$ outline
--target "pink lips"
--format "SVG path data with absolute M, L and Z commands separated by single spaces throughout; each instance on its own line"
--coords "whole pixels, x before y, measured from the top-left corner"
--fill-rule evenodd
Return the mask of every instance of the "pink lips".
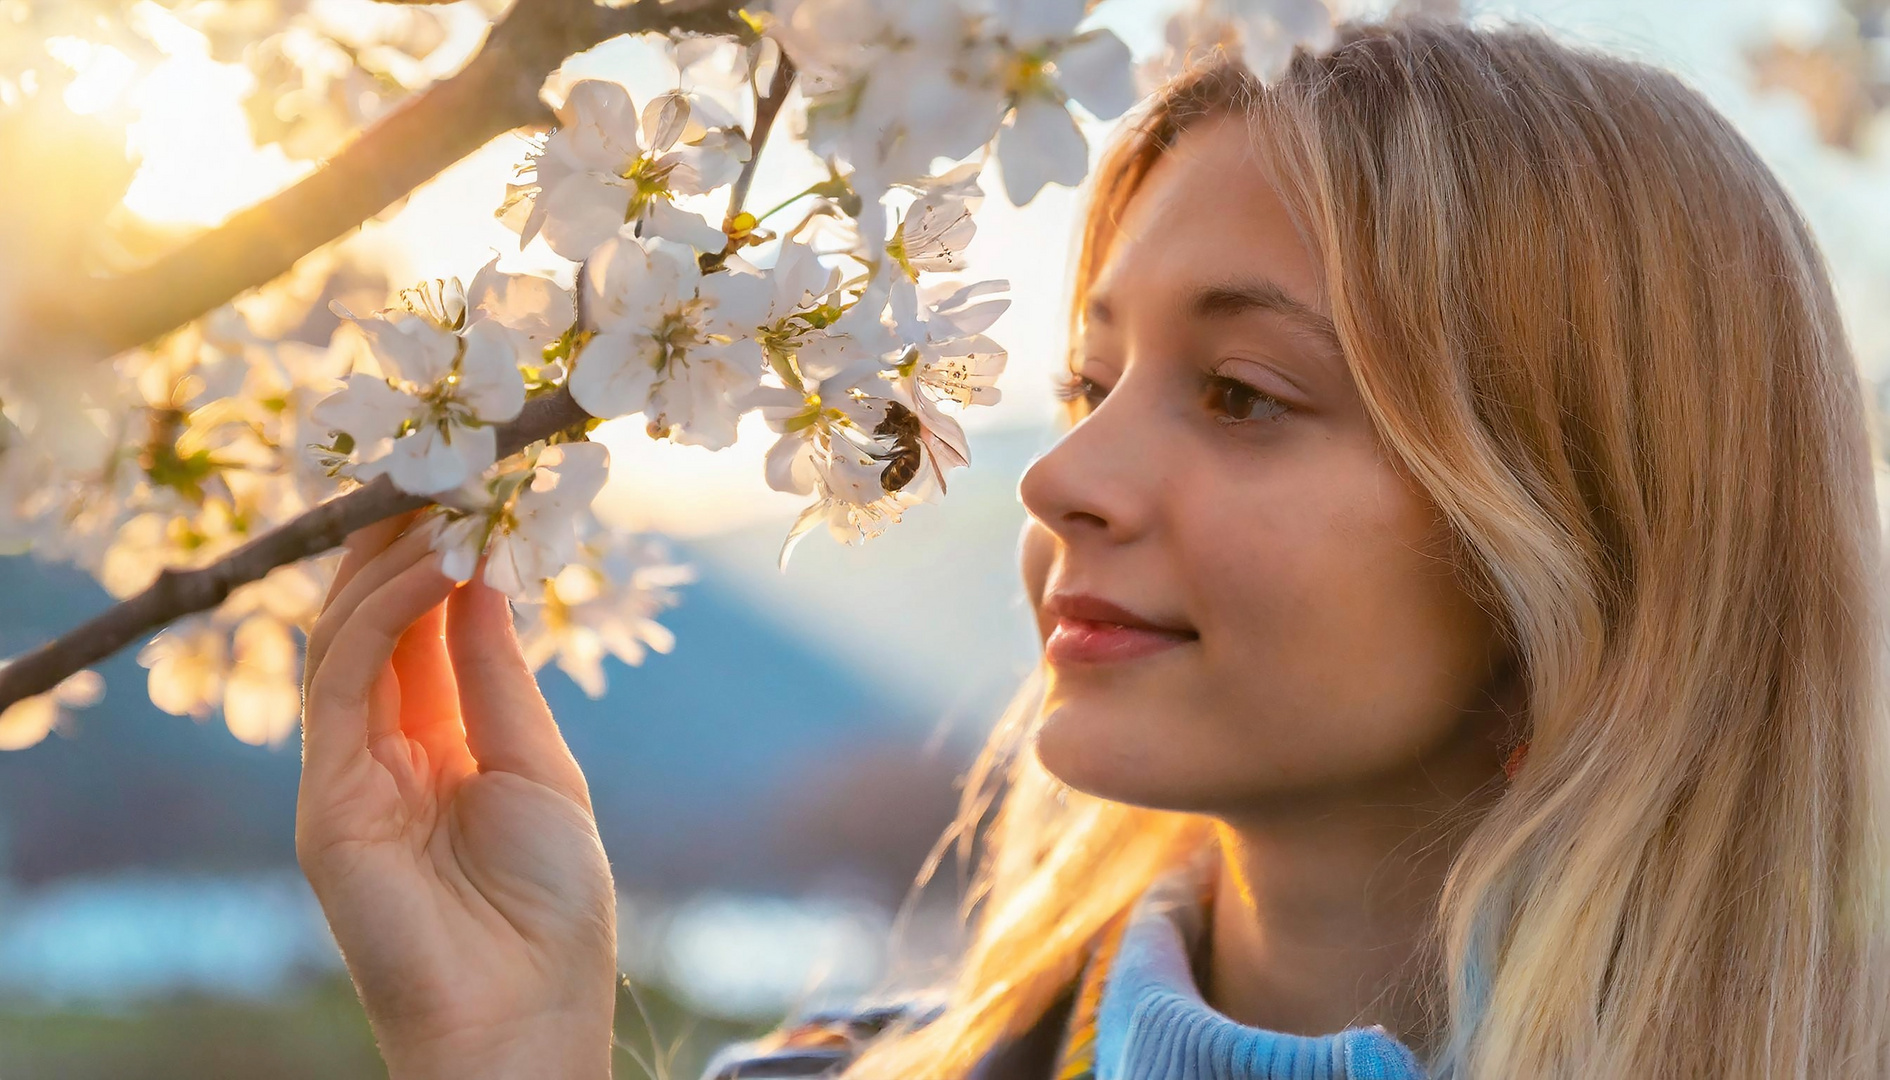
M 1046 597 L 1044 610 L 1058 619 L 1045 644 L 1045 658 L 1054 664 L 1099 663 L 1119 662 L 1144 657 L 1198 640 L 1197 632 L 1177 622 L 1159 622 L 1143 617 L 1119 605 L 1090 595 L 1058 593 Z

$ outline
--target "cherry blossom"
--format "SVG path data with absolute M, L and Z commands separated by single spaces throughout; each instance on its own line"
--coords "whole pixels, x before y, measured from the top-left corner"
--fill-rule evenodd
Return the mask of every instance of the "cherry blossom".
M 528 362 L 542 358 L 543 350 L 557 341 L 572 327 L 575 319 L 574 297 L 570 290 L 548 279 L 534 275 L 504 273 L 498 270 L 496 257 L 478 271 L 466 288 L 464 302 L 467 321 L 488 320 L 506 330 L 521 361 Z
M 1294 49 L 1302 45 L 1315 51 L 1329 46 L 1334 36 L 1333 14 L 1326 0 L 1190 0 L 1169 18 L 1166 28 L 1167 51 L 1148 62 L 1138 73 L 1141 84 L 1149 89 L 1218 49 L 1239 57 L 1255 75 L 1267 82 L 1278 78 L 1284 71 Z
M 104 690 L 103 679 L 94 671 L 88 669 L 76 673 L 61 681 L 53 690 L 18 701 L 0 712 L 0 750 L 18 750 L 36 745 L 62 724 L 66 710 L 92 706 L 102 697 Z M 0 661 L 1 668 L 7 661 Z
M 831 456 L 839 440 L 871 439 L 870 433 L 884 419 L 884 404 L 856 393 L 860 375 L 843 373 L 827 380 L 810 383 L 800 390 L 784 387 L 763 387 L 753 396 L 770 428 L 781 435 L 766 456 L 765 475 L 771 489 L 802 495 L 812 493 L 823 470 L 815 463 Z M 881 494 L 875 482 L 872 499 Z
M 1088 172 L 1088 144 L 1067 108 L 1072 100 L 1100 119 L 1114 119 L 1128 109 L 1136 97 L 1128 47 L 1109 30 L 1076 31 L 1086 12 L 1086 0 L 996 0 L 983 59 L 993 74 L 989 77 L 1010 110 L 1007 124 L 998 134 L 996 150 L 1008 196 L 1014 205 L 1026 205 L 1047 182 L 1076 186 Z
M 310 418 L 348 437 L 355 455 L 354 478 L 365 482 L 385 473 L 404 491 L 429 495 L 456 487 L 490 466 L 496 458 L 496 434 L 492 425 L 516 418 L 526 397 L 511 333 L 492 319 L 480 319 L 460 334 L 451 326 L 410 312 L 395 312 L 354 321 L 385 376 L 356 371 L 348 376 L 344 389 L 316 405 Z
M 969 447 L 959 422 L 940 408 L 943 401 L 952 401 L 959 407 L 996 404 L 1001 395 L 995 384 L 1008 359 L 1003 348 L 983 333 L 1009 306 L 1009 299 L 989 295 L 1009 288 L 1006 281 L 989 281 L 959 288 L 948 285 L 929 285 L 922 291 L 907 282 L 896 285 L 891 298 L 893 319 L 902 339 L 911 343 L 891 372 L 895 397 L 918 417 L 919 439 L 944 491 L 944 471 L 969 464 Z
M 941 176 L 912 185 L 918 196 L 907 209 L 888 244 L 886 252 L 910 279 L 916 281 L 922 271 L 947 272 L 965 269 L 964 251 L 977 232 L 973 216 L 984 196 L 978 181 L 979 163 L 965 163 Z
M 894 183 L 926 175 L 936 157 L 959 159 L 974 153 L 992 137 L 1002 116 L 1001 104 L 988 88 L 989 76 L 965 50 L 975 36 L 979 14 L 961 0 L 779 0 L 766 18 L 767 30 L 801 71 L 808 100 L 802 136 L 816 153 L 836 156 L 852 166 L 854 187 L 870 204 Z
M 869 502 L 852 501 L 822 486 L 817 487 L 818 499 L 800 514 L 790 528 L 778 557 L 778 566 L 784 570 L 792 552 L 804 535 L 823 523 L 837 542 L 850 545 L 881 535 L 889 527 L 900 522 L 905 511 L 914 505 L 927 501 L 925 477 L 923 473 L 915 488 L 891 492 Z
M 676 197 L 702 194 L 733 182 L 750 153 L 746 136 L 710 102 L 673 91 L 650 100 L 639 115 L 627 91 L 616 83 L 588 79 L 575 83 L 557 112 L 559 125 L 532 160 L 533 182 L 517 190 L 518 198 L 529 199 L 532 207 L 521 228 L 521 245 L 541 232 L 553 250 L 567 259 L 582 260 L 626 223 L 637 223 L 647 235 L 663 237 L 707 251 L 721 251 L 727 241 L 719 226 L 674 205 Z
M 602 661 L 609 654 L 630 665 L 640 665 L 648 651 L 667 654 L 674 647 L 675 635 L 655 618 L 680 599 L 673 588 L 695 580 L 694 568 L 670 563 L 654 539 L 609 531 L 580 543 L 576 558 L 546 583 L 542 602 L 519 605 L 516 617 L 521 649 L 533 671 L 552 659 L 591 698 L 602 698 L 607 686 Z
M 449 509 L 428 526 L 436 531 L 431 546 L 444 554 L 442 572 L 459 581 L 470 581 L 481 554 L 486 555 L 485 583 L 517 599 L 538 596 L 546 580 L 553 578 L 576 556 L 578 522 L 608 478 L 608 450 L 600 444 L 586 441 L 551 445 L 538 450 L 531 461 L 487 481 L 472 484 L 442 501 Z
M 336 560 L 280 566 L 260 580 L 239 587 L 217 611 L 176 622 L 155 636 L 137 655 L 138 662 L 149 669 L 148 686 L 151 701 L 169 714 L 203 719 L 220 710 L 226 727 L 242 742 L 260 746 L 280 746 L 294 730 L 301 711 L 300 652 L 295 636 L 311 628 L 320 608 Z
M 771 306 L 768 281 L 758 274 L 738 269 L 703 275 L 689 249 L 664 240 L 637 238 L 627 226 L 599 247 L 586 265 L 582 327 L 594 334 L 583 347 L 567 384 L 575 401 L 591 414 L 605 419 L 644 411 L 651 435 L 718 450 L 733 444 L 744 397 L 758 385 L 763 359 L 761 347 L 754 339 Z

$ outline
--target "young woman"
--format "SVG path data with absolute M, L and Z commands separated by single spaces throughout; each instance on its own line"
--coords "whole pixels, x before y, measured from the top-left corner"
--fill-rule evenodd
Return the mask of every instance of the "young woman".
M 1873 448 L 1862 395 L 1819 251 L 1779 184 L 1727 122 L 1670 74 L 1517 31 L 1416 23 L 1355 27 L 1266 87 L 1226 63 L 1192 73 L 1161 94 L 1100 168 L 1077 273 L 1070 432 L 1022 478 L 1024 578 L 1045 640 L 1043 664 L 973 771 L 958 840 L 992 809 L 970 952 L 932 1004 L 809 1018 L 720 1055 L 726 1076 L 804 1075 L 824 1067 L 857 1078 L 1284 1077 L 1877 1077 L 1886 1075 L 1883 686 Z M 608 1076 L 615 969 L 612 884 L 581 776 L 516 649 L 503 599 L 477 584 L 453 591 L 419 531 L 398 520 L 357 533 L 310 645 L 298 846 L 395 1077 Z

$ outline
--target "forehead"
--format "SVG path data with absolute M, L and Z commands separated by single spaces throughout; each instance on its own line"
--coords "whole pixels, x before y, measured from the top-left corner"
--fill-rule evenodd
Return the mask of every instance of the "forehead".
M 1231 280 L 1270 281 L 1295 300 L 1324 312 L 1321 270 L 1266 175 L 1259 151 L 1243 119 L 1235 117 L 1206 123 L 1184 132 L 1153 166 L 1126 206 L 1088 297 L 1117 311 L 1143 300 L 1165 301 L 1208 285 Z

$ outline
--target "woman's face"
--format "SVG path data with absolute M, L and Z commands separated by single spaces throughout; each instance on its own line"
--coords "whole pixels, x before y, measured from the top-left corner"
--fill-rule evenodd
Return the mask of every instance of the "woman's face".
M 1257 166 L 1244 122 L 1232 119 L 1189 130 L 1155 166 L 1131 201 L 1088 298 L 1075 388 L 1087 392 L 1090 412 L 1024 474 L 1019 494 L 1028 511 L 1022 565 L 1046 647 L 1047 701 L 1036 749 L 1046 769 L 1080 791 L 1140 805 L 1209 813 L 1381 785 L 1396 774 L 1485 781 L 1499 769 L 1492 681 L 1502 662 L 1494 626 L 1453 572 L 1442 518 L 1379 444 L 1326 316 L 1321 270 Z

